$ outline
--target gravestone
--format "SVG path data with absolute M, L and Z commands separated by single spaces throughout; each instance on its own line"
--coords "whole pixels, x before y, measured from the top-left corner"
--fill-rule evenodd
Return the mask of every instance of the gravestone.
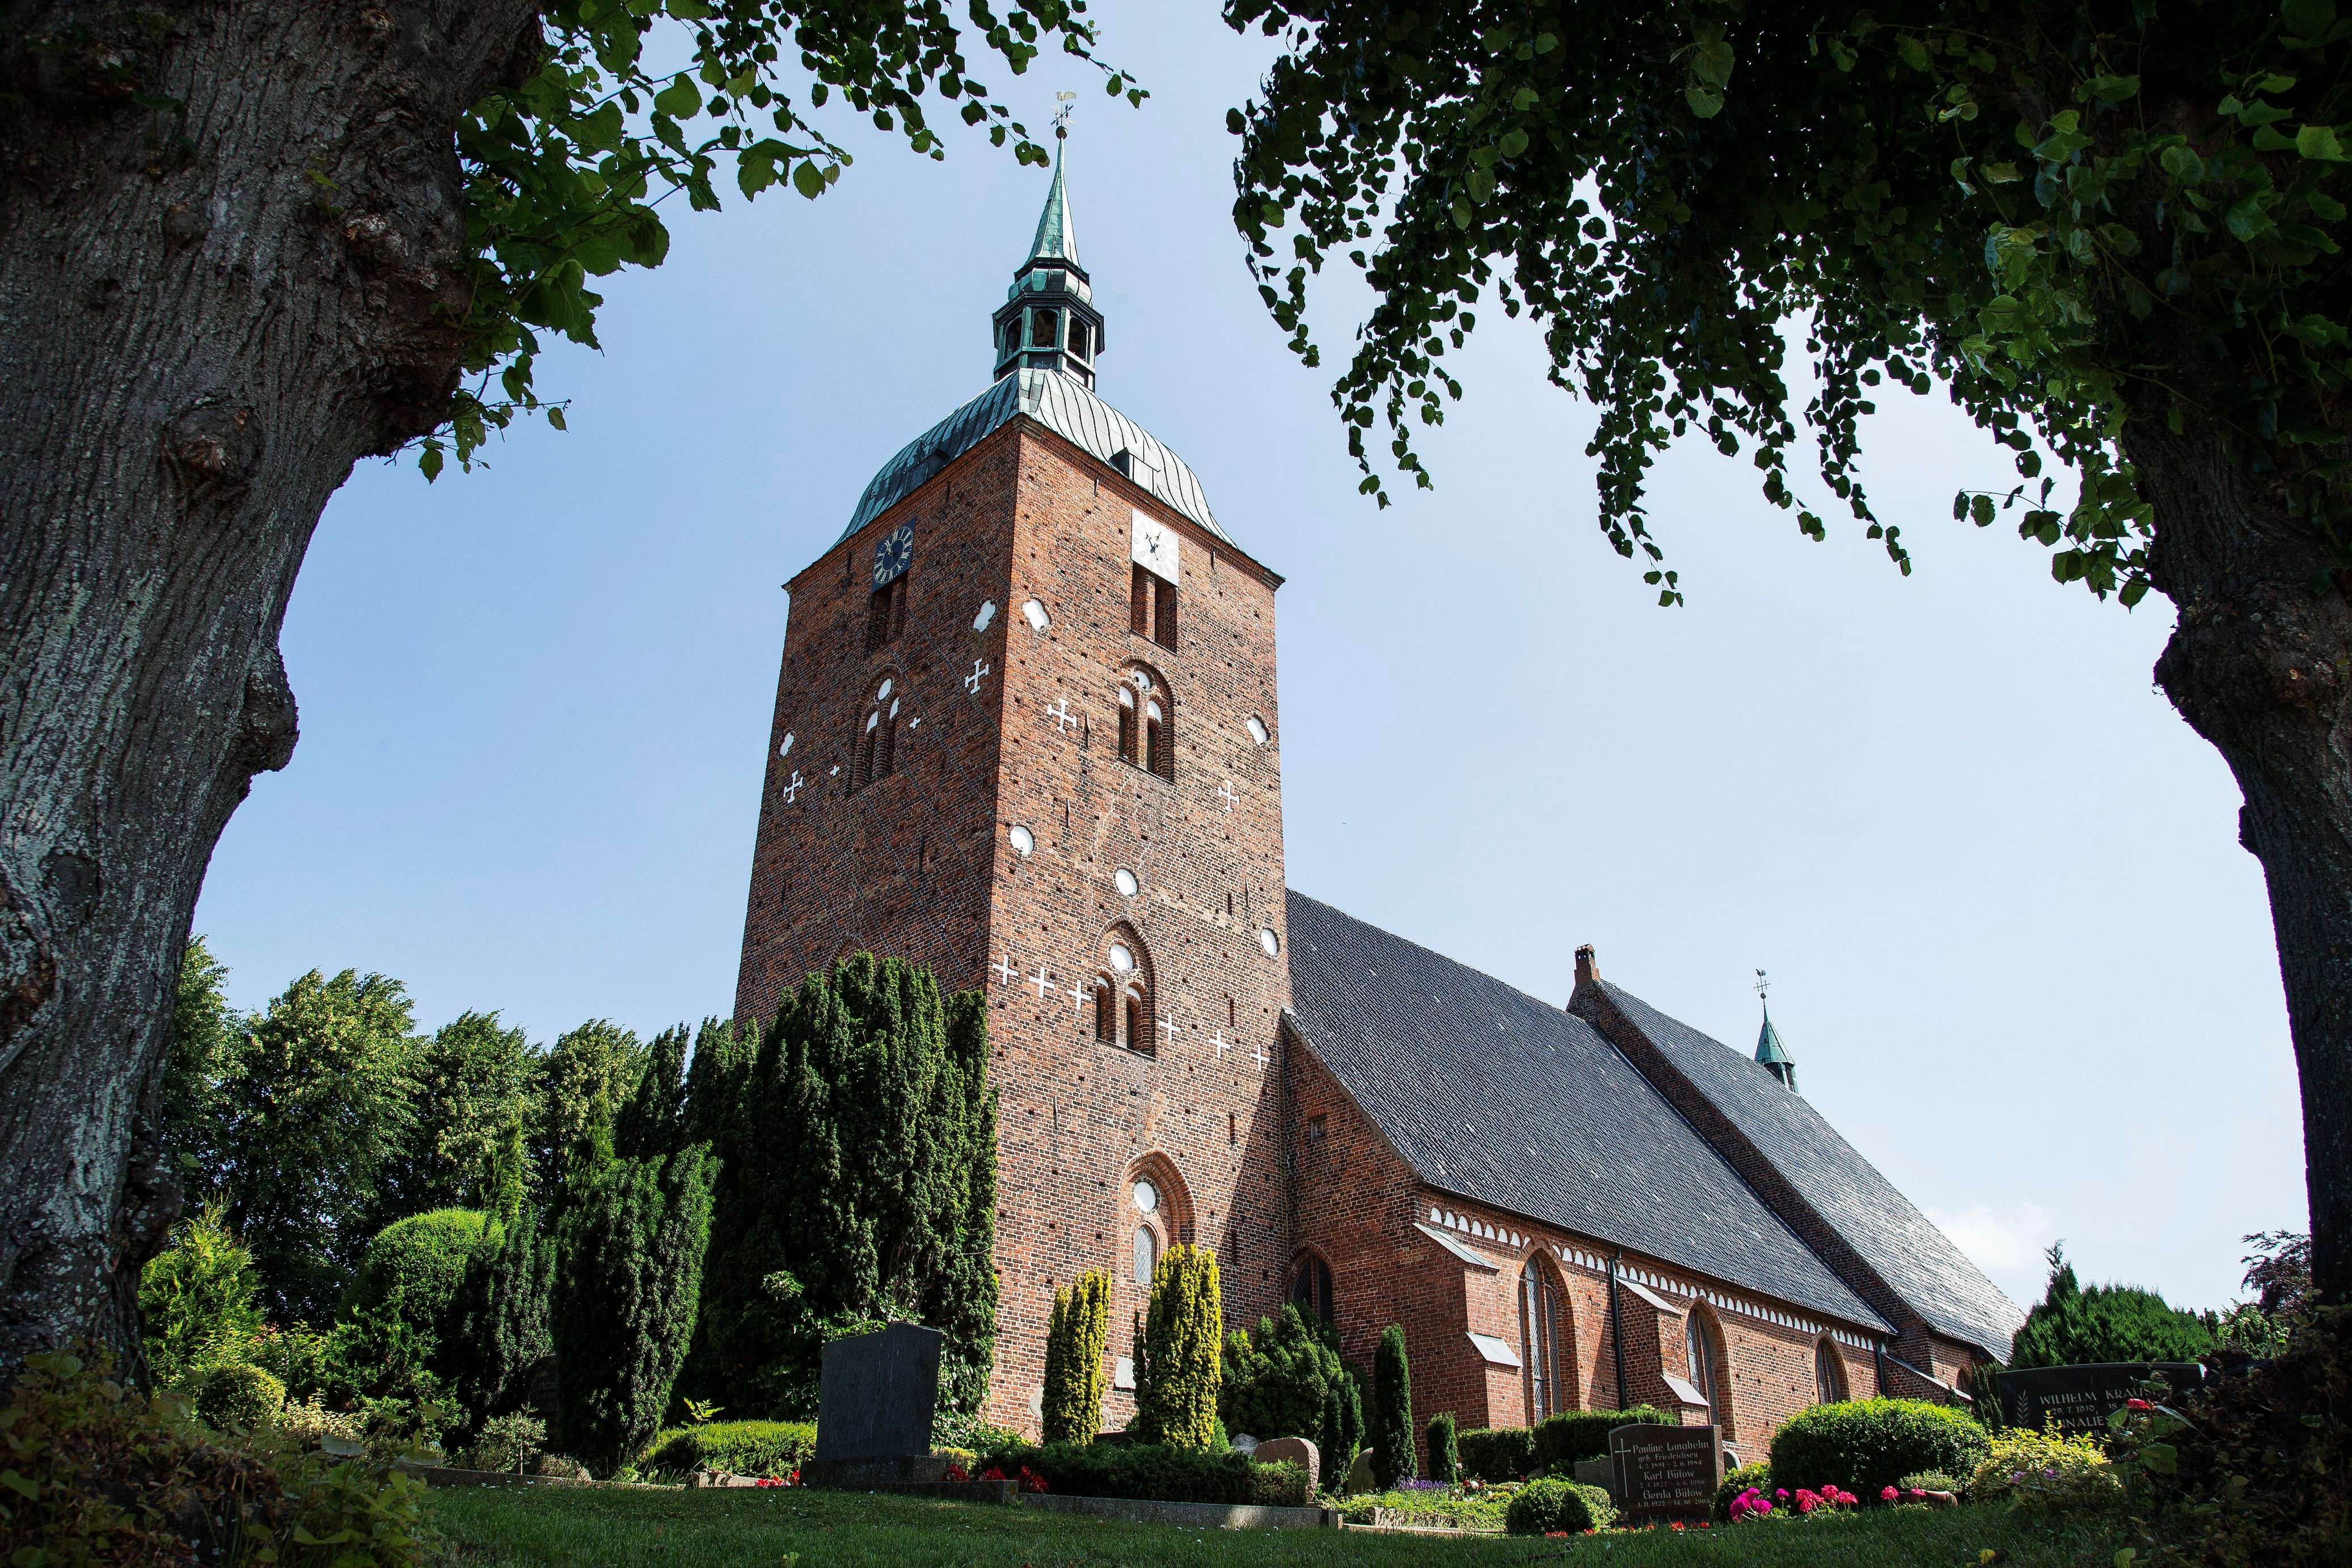
M 1294 1437 L 1285 1437 L 1266 1440 L 1255 1445 L 1250 1456 L 1255 1463 L 1270 1464 L 1286 1462 L 1297 1465 L 1304 1470 L 1311 1491 L 1320 1473 L 1320 1458 L 1317 1445 L 1308 1439 Z
M 816 1448 L 814 1458 L 802 1467 L 803 1481 L 818 1487 L 852 1488 L 933 1482 L 943 1478 L 950 1461 L 932 1457 L 930 1442 L 937 1399 L 941 1336 L 938 1330 L 894 1322 L 880 1331 L 836 1339 L 824 1345 L 821 1368 Z
M 1611 1457 L 1617 1469 L 1619 1507 L 1630 1520 L 1704 1518 L 1708 1514 L 1723 1477 L 1720 1433 L 1716 1427 L 1680 1427 L 1630 1425 L 1614 1428 L 1610 1435 Z
M 2109 1415 L 2140 1394 L 2142 1385 L 2153 1376 L 2168 1383 L 2176 1396 L 2201 1385 L 2204 1369 L 2195 1364 L 2089 1364 L 2001 1371 L 1995 1375 L 1996 1394 L 2004 1423 L 2038 1431 L 2053 1418 L 2061 1432 L 2105 1434 Z
M 1359 1453 L 1349 1469 L 1341 1487 L 1341 1494 L 1350 1496 L 1374 1491 L 1377 1488 L 1372 1466 L 1371 1450 L 1368 1448 Z
M 1597 1486 L 1608 1492 L 1613 1500 L 1618 1497 L 1617 1467 L 1612 1458 L 1605 1457 L 1579 1461 L 1573 1466 L 1573 1479 L 1580 1484 Z

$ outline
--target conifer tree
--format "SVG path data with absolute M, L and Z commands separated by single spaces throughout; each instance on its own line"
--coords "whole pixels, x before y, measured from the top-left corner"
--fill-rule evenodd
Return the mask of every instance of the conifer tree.
M 1295 1304 L 1286 1303 L 1273 1317 L 1261 1319 L 1255 1334 L 1238 1328 L 1226 1336 L 1219 1409 L 1228 1433 L 1250 1433 L 1263 1439 L 1284 1436 L 1308 1437 L 1328 1451 L 1325 1432 L 1333 1388 L 1348 1378 L 1337 1349 L 1336 1333 L 1318 1317 L 1311 1322 Z
M 546 1411 L 554 1408 L 554 1366 L 549 1312 L 557 1261 L 551 1238 L 542 1231 L 536 1211 L 524 1210 L 504 1219 L 488 1233 L 471 1261 L 457 1312 L 460 1349 L 455 1391 L 468 1417 L 468 1426 L 530 1406 Z
M 2045 1253 L 2051 1270 L 2044 1299 L 2033 1308 L 2013 1338 L 2011 1365 L 2021 1367 L 2150 1361 L 2194 1362 L 2214 1348 L 2214 1333 L 2209 1321 L 2170 1305 L 2158 1293 L 2121 1284 L 2082 1286 L 2061 1245 L 2053 1245 Z
M 667 1408 L 696 1323 L 709 1223 L 716 1159 L 707 1144 L 687 1144 L 684 1071 L 688 1032 L 682 1026 L 656 1040 L 636 1089 L 607 1130 L 592 1127 L 565 1177 L 564 1210 L 559 1224 L 557 1289 L 562 1309 L 552 1313 L 552 1339 L 557 1360 L 561 1438 L 568 1451 L 604 1474 L 628 1460 L 656 1431 Z
M 1318 1441 L 1322 1452 L 1324 1470 L 1321 1479 L 1324 1490 L 1338 1492 L 1363 1444 L 1364 1422 L 1360 1381 L 1352 1370 L 1345 1370 L 1342 1376 L 1330 1385 L 1326 1395 L 1322 1425 Z
M 1427 1436 L 1431 1467 L 1430 1479 L 1449 1484 L 1457 1479 L 1459 1464 L 1455 1416 L 1451 1412 L 1444 1412 L 1431 1419 Z
M 1101 1429 L 1102 1406 L 1108 1385 L 1104 1369 L 1111 1281 L 1107 1273 L 1097 1270 L 1082 1273 L 1070 1289 L 1057 1291 L 1048 1330 L 1043 1406 L 1043 1436 L 1045 1442 L 1090 1443 Z
M 1384 1491 L 1415 1474 L 1414 1426 L 1411 1405 L 1410 1375 L 1404 1334 L 1401 1325 L 1391 1324 L 1383 1332 L 1375 1358 L 1372 1469 L 1376 1485 Z
M 1222 1376 L 1222 1287 L 1213 1251 L 1181 1242 L 1165 1250 L 1155 1268 L 1147 1312 L 1139 1326 L 1137 1363 L 1137 1411 L 1139 1430 L 1144 1441 L 1189 1448 L 1207 1448 L 1216 1441 L 1218 1396 Z
M 897 1318 L 943 1332 L 941 1412 L 950 1416 L 978 1410 L 994 1345 L 995 1098 L 987 1082 L 987 1009 L 978 992 L 943 998 L 927 968 L 860 953 L 805 979 L 763 1032 L 708 1024 L 699 1041 L 688 1114 L 697 1137 L 709 1139 L 722 1164 L 712 1220 L 711 1264 L 688 1386 L 745 1415 L 813 1415 L 821 1348 L 831 1333 Z

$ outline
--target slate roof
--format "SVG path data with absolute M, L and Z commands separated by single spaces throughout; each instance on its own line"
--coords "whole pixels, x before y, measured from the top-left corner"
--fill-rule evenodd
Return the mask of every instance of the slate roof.
M 1108 464 L 1125 449 L 1138 459 L 1128 469 L 1129 478 L 1223 542 L 1234 543 L 1213 517 L 1201 483 L 1189 465 L 1158 440 L 1071 377 L 1051 371 L 1024 369 L 1005 376 L 901 450 L 868 484 L 841 539 L 845 539 L 925 483 L 940 469 L 1016 416 L 1028 416 Z
M 1292 891 L 1287 904 L 1294 1018 L 1308 1047 L 1411 1166 L 1430 1185 L 1876 1332 L 1892 1328 L 1825 1267 L 1613 1046 L 1584 1021 L 1487 976 Z
M 1903 1300 L 1940 1334 L 1984 1349 L 2005 1362 L 2023 1314 L 1958 1249 L 1800 1095 L 1783 1087 L 1765 1067 L 1740 1052 L 1654 1009 L 1605 979 L 1598 982 L 1623 1013 L 1746 1136 Z

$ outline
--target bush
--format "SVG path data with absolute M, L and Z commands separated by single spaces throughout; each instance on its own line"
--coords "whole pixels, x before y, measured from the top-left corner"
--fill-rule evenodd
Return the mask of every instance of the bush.
M 345 1305 L 351 1313 L 380 1312 L 411 1327 L 436 1345 L 446 1330 L 454 1327 L 453 1312 L 472 1256 L 483 1239 L 488 1217 L 473 1209 L 444 1208 L 408 1217 L 385 1227 L 371 1240 Z
M 1727 1472 L 1712 1502 L 1711 1516 L 1717 1522 L 1728 1522 L 1728 1511 L 1731 1500 L 1751 1487 L 1769 1494 L 1773 1489 L 1769 1466 L 1760 1461 L 1737 1467 Z
M 1069 1290 L 1056 1291 L 1047 1334 L 1042 1413 L 1045 1442 L 1090 1442 L 1101 1430 L 1101 1411 L 1107 1385 L 1104 1368 L 1111 1280 L 1106 1272 L 1092 1270 L 1081 1274 Z
M 754 1420 L 710 1423 L 665 1431 L 653 1439 L 638 1459 L 636 1468 L 642 1472 L 679 1475 L 708 1469 L 751 1477 L 782 1477 L 814 1455 L 816 1427 L 813 1423 Z
M 1462 1475 L 1491 1483 L 1516 1481 L 1531 1473 L 1535 1468 L 1532 1429 L 1521 1427 L 1474 1429 L 1459 1433 L 1457 1442 Z
M 1817 1488 L 1832 1482 L 1865 1499 L 1874 1499 L 1903 1476 L 1923 1470 L 1973 1474 L 1991 1451 L 1985 1430 L 1964 1411 L 1918 1401 L 1894 1398 L 1821 1404 L 1801 1411 L 1780 1427 L 1771 1441 L 1769 1463 L 1779 1484 Z
M 1392 1522 L 1496 1531 L 1504 1528 L 1510 1493 L 1500 1490 L 1457 1493 L 1441 1490 L 1417 1487 L 1388 1492 L 1366 1492 L 1347 1498 L 1338 1505 L 1343 1520 L 1353 1525 L 1372 1525 L 1376 1511 L 1388 1511 L 1396 1516 Z
M 1342 1367 L 1337 1379 L 1327 1388 L 1318 1443 L 1324 1471 L 1318 1481 L 1325 1491 L 1338 1492 L 1361 1448 L 1365 1426 L 1360 1382 L 1354 1371 Z
M 2070 1436 L 2011 1427 L 1992 1437 L 1990 1454 L 1975 1470 L 1967 1490 L 1970 1501 L 2046 1507 L 2090 1506 L 2113 1500 L 2122 1490 L 2122 1479 L 2095 1436 L 2086 1433 Z
M 174 1414 L 175 1400 L 147 1398 L 112 1377 L 109 1364 L 59 1353 L 29 1356 L 1 1423 L 12 1490 L 0 1513 L 0 1563 L 160 1563 L 270 1560 L 287 1568 L 411 1568 L 422 1561 L 418 1480 L 383 1468 L 216 1442 Z
M 1258 1464 L 1240 1453 L 1135 1442 L 1081 1445 L 1011 1448 L 983 1455 L 982 1468 L 996 1467 L 1010 1476 L 1025 1465 L 1045 1479 L 1053 1493 L 1156 1500 L 1302 1507 L 1310 1500 L 1309 1477 L 1295 1464 Z
M 530 1459 L 543 1450 L 547 1435 L 545 1422 L 524 1411 L 498 1416 L 486 1423 L 467 1455 L 467 1462 L 476 1470 L 523 1472 Z
M 157 1384 L 174 1386 L 212 1362 L 250 1360 L 253 1342 L 263 1325 L 256 1299 L 258 1284 L 249 1252 L 227 1230 L 218 1208 L 207 1207 L 177 1228 L 170 1247 L 146 1264 L 141 1277 L 139 1299 L 142 1346 Z
M 1507 1532 L 1517 1535 L 1579 1534 L 1604 1527 L 1615 1515 L 1604 1490 L 1553 1478 L 1536 1480 L 1518 1490 L 1510 1500 L 1505 1521 Z
M 1225 1337 L 1219 1414 L 1229 1433 L 1250 1433 L 1262 1440 L 1285 1436 L 1307 1437 L 1328 1455 L 1344 1445 L 1346 1416 L 1333 1407 L 1333 1391 L 1349 1377 L 1338 1353 L 1335 1333 L 1318 1319 L 1311 1322 L 1293 1304 L 1285 1304 L 1275 1316 L 1260 1319 L 1255 1336 L 1237 1328 Z
M 1609 1451 L 1609 1434 L 1617 1427 L 1628 1425 L 1677 1425 L 1677 1416 L 1644 1404 L 1622 1411 L 1568 1412 L 1555 1415 L 1538 1424 L 1532 1430 L 1533 1465 L 1538 1469 L 1562 1475 L 1570 1473 L 1576 1463 L 1605 1456 Z
M 197 1416 L 216 1430 L 258 1430 L 274 1423 L 285 1407 L 285 1386 L 279 1379 L 261 1367 L 241 1363 L 222 1363 L 201 1370 L 191 1379 L 186 1390 Z
M 1135 1335 L 1137 1429 L 1144 1441 L 1204 1448 L 1214 1444 L 1222 1368 L 1222 1314 L 1220 1277 L 1214 1254 L 1209 1249 L 1181 1242 L 1167 1248 L 1155 1268 L 1148 1306 Z
M 1945 1492 L 1958 1495 L 1966 1490 L 1966 1483 L 1944 1472 L 1929 1470 L 1917 1472 L 1901 1478 L 1895 1484 L 1900 1491 Z M 2000 1445 L 1996 1439 L 1995 1448 L 1997 1452 Z
M 1391 1324 L 1384 1330 L 1375 1354 L 1372 1471 L 1377 1487 L 1384 1491 L 1415 1474 L 1416 1460 L 1409 1365 L 1402 1325 Z
M 1433 1417 L 1426 1433 L 1430 1459 L 1430 1479 L 1451 1485 L 1458 1479 L 1459 1466 L 1455 1417 L 1450 1411 Z

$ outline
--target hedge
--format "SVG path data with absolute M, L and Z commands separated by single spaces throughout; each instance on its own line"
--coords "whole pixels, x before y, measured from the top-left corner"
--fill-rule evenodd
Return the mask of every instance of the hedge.
M 670 1429 L 656 1435 L 636 1463 L 639 1470 L 650 1473 L 685 1474 L 705 1469 L 753 1477 L 782 1477 L 814 1453 L 816 1427 L 813 1423 L 739 1419 Z
M 1954 1475 L 1972 1475 L 1992 1450 L 1989 1437 L 1972 1416 L 1958 1409 L 1915 1400 L 1877 1399 L 1818 1405 L 1799 1413 L 1780 1427 L 1772 1439 L 1769 1462 L 1777 1485 L 1815 1487 L 1832 1482 L 1865 1499 L 1875 1499 L 1884 1488 L 1916 1471 L 1936 1470 Z
M 1302 1468 L 1294 1464 L 1257 1464 L 1242 1453 L 1135 1443 L 1087 1445 L 1055 1444 L 1040 1448 L 1023 1446 L 992 1450 L 982 1458 L 981 1469 L 995 1466 L 1011 1474 L 1024 1464 L 1045 1479 L 1051 1491 L 1063 1494 L 1168 1501 L 1304 1507 L 1310 1500 L 1309 1479 Z
M 1578 1534 L 1604 1527 L 1612 1521 L 1616 1512 L 1605 1490 L 1553 1478 L 1533 1481 L 1514 1495 L 1506 1515 L 1506 1530 L 1514 1535 Z
M 1655 1407 L 1643 1404 L 1622 1411 L 1566 1412 L 1548 1417 L 1532 1428 L 1534 1464 L 1538 1469 L 1567 1475 L 1576 1463 L 1605 1456 L 1609 1451 L 1609 1434 L 1617 1427 L 1629 1425 L 1677 1425 L 1677 1417 Z
M 1462 1476 L 1491 1483 L 1517 1481 L 1534 1470 L 1533 1430 L 1523 1427 L 1470 1429 L 1457 1435 L 1457 1450 Z

